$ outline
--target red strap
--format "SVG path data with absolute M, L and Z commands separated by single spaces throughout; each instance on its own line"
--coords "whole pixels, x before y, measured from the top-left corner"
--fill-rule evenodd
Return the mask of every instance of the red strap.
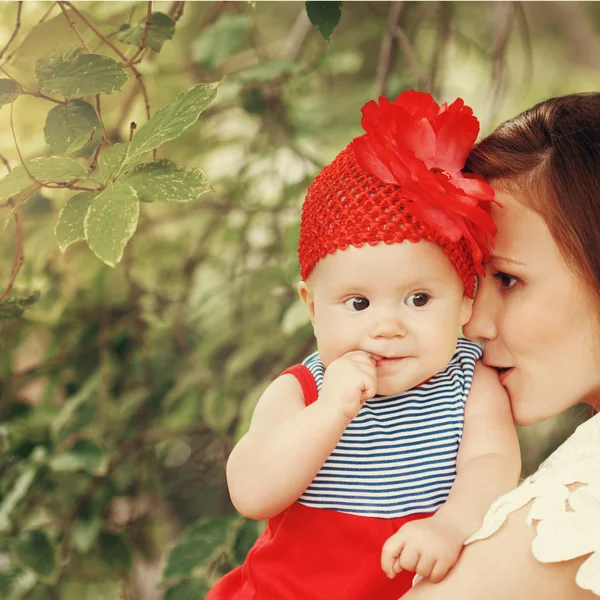
M 299 364 L 300 365 L 295 365 L 285 370 L 282 374 L 291 374 L 298 380 L 302 388 L 306 406 L 308 406 L 317 400 L 318 396 L 318 391 L 315 379 L 309 369 L 305 365 Z

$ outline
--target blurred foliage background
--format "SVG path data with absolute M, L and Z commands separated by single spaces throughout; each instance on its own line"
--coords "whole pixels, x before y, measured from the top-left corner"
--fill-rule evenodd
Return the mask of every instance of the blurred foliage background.
M 35 62 L 81 45 L 67 19 L 71 18 L 95 52 L 119 60 L 113 49 L 76 16 L 78 11 L 129 58 L 136 52 L 149 9 L 167 15 L 175 30 L 170 39 L 150 29 L 137 68 L 147 90 L 151 115 L 197 83 L 222 81 L 215 101 L 179 137 L 160 146 L 158 156 L 204 170 L 212 190 L 190 203 L 142 203 L 137 229 L 115 269 L 104 264 L 80 241 L 61 253 L 53 230 L 70 190 L 43 186 L 15 213 L 10 201 L 4 204 L 5 225 L 0 234 L 0 294 L 15 282 L 0 304 L 0 597 L 11 600 L 200 599 L 219 576 L 241 562 L 263 525 L 237 517 L 228 498 L 223 467 L 230 449 L 246 430 L 257 397 L 277 374 L 313 350 L 312 330 L 294 291 L 299 277 L 296 254 L 301 202 L 312 177 L 360 131 L 360 107 L 378 94 L 393 97 L 406 88 L 432 91 L 441 102 L 462 96 L 480 118 L 484 135 L 501 121 L 549 96 L 598 89 L 600 66 L 600 4 L 588 2 L 332 2 L 252 2 L 56 2 L 0 2 L 0 78 L 16 79 L 30 94 L 4 98 L 0 111 L 0 177 L 21 163 L 17 146 L 24 159 L 51 155 L 43 130 L 52 101 L 38 95 Z M 102 97 L 102 115 L 108 136 L 102 144 L 125 142 L 147 119 L 145 100 L 135 76 L 119 92 Z M 565 415 L 520 432 L 526 475 L 587 416 L 584 408 L 577 407 Z M 128 46 L 122 30 L 136 33 L 138 37 Z M 92 157 L 79 161 L 88 168 Z

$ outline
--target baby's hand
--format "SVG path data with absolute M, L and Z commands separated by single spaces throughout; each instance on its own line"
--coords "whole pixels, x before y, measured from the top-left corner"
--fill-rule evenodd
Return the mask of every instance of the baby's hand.
M 363 403 L 376 394 L 377 383 L 375 362 L 367 352 L 361 351 L 351 351 L 330 363 L 325 372 L 322 386 L 321 395 L 338 404 L 346 417 L 351 420 L 357 415 Z
M 442 580 L 457 561 L 463 547 L 465 539 L 463 534 L 448 520 L 437 515 L 421 520 L 411 521 L 402 526 L 399 531 L 387 540 L 383 547 L 381 559 L 382 568 L 390 580 L 403 570 L 414 571 L 423 578 L 428 577 L 431 582 L 436 583 Z

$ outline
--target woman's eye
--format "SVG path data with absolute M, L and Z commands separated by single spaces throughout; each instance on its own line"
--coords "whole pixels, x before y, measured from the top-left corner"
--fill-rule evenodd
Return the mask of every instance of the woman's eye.
M 498 282 L 500 289 L 504 291 L 512 288 L 519 280 L 515 277 L 502 272 L 496 272 L 492 275 Z
M 354 297 L 349 299 L 344 302 L 345 306 L 346 306 L 352 310 L 357 311 L 361 311 L 366 309 L 370 304 L 369 299 L 362 297 Z
M 419 308 L 427 305 L 431 298 L 430 294 L 423 293 L 419 293 L 411 294 L 404 302 L 409 306 L 415 307 Z

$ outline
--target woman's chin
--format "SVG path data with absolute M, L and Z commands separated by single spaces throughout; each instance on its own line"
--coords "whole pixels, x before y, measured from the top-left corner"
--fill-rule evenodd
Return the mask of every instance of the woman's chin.
M 537 406 L 533 403 L 529 403 L 521 404 L 517 401 L 511 401 L 511 406 L 514 424 L 523 427 L 534 425 L 559 414 L 569 406 L 556 407 L 556 410 L 548 410 L 552 407 L 549 405 Z

